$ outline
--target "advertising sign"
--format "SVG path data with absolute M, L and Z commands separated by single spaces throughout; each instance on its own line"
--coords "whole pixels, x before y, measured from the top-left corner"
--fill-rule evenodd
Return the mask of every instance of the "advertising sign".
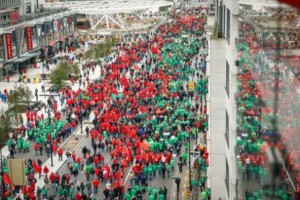
M 13 54 L 12 39 L 12 34 L 10 33 L 6 33 L 8 34 L 5 34 L 6 47 L 7 57 L 8 60 L 13 58 Z
M 25 29 L 27 40 L 27 48 L 28 50 L 32 50 L 33 49 L 32 34 L 32 28 L 30 27 L 26 27 Z
M 188 84 L 188 91 L 194 91 L 195 83 L 194 81 L 189 81 Z

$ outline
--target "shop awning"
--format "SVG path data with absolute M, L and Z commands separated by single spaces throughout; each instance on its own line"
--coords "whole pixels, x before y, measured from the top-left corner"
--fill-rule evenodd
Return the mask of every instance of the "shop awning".
M 48 46 L 53 46 L 58 42 L 56 41 L 53 41 L 49 42 Z
M 32 58 L 40 55 L 40 54 L 39 50 L 38 52 L 28 53 L 24 54 L 20 57 L 10 62 L 15 64 L 17 63 L 21 63 L 26 61 Z

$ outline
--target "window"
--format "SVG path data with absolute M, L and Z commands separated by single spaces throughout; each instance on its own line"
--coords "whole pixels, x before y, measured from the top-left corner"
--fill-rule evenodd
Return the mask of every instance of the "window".
M 225 183 L 227 191 L 228 197 L 230 200 L 229 195 L 229 168 L 227 158 L 226 159 L 226 174 Z
M 3 36 L 1 33 L 0 38 L 0 59 L 4 59 L 4 51 L 3 46 L 4 48 L 3 43 Z
M 222 33 L 223 29 L 222 31 L 223 27 L 223 6 L 221 1 L 218 5 L 218 13 L 217 11 L 218 15 L 218 37 L 223 37 L 223 31 Z
M 228 42 L 230 42 L 230 14 L 231 16 L 230 11 L 231 10 L 227 9 L 227 15 L 226 22 L 227 20 L 226 25 L 226 37 Z
M 226 59 L 226 82 L 225 89 L 228 97 L 230 97 L 230 67 L 228 62 Z
M 227 143 L 228 149 L 229 147 L 229 118 L 227 110 L 226 111 L 226 120 L 225 118 L 226 127 L 225 138 Z
M 30 5 L 26 5 L 26 14 L 30 14 L 31 12 L 31 5 L 29 4 Z

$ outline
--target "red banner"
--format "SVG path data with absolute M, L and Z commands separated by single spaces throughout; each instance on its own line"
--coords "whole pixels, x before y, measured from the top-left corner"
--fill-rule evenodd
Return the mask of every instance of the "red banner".
M 32 28 L 31 27 L 27 27 L 25 28 L 27 39 L 27 48 L 28 50 L 32 50 L 33 49 L 32 34 Z
M 7 55 L 7 59 L 9 59 L 13 58 L 13 54 L 12 39 L 12 34 L 8 33 L 10 34 L 5 34 L 6 48 Z
M 297 8 L 300 9 L 300 4 L 299 0 L 279 0 L 279 2 L 288 4 Z
M 57 30 L 60 30 L 60 20 L 57 20 Z

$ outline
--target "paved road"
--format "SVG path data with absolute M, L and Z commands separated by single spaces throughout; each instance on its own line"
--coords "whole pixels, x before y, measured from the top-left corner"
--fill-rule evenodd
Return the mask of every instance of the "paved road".
M 186 178 L 188 174 L 188 165 L 184 166 L 183 171 L 182 173 L 179 173 L 178 167 L 177 165 L 178 157 L 174 154 L 176 163 L 175 167 L 175 171 L 171 173 L 170 177 L 168 178 L 162 179 L 164 178 L 156 176 L 158 177 L 153 178 L 153 180 L 148 180 L 148 185 L 153 186 L 157 188 L 164 186 L 166 186 L 168 190 L 167 200 L 168 199 L 176 199 L 176 185 L 174 180 L 173 177 L 180 177 L 181 179 L 181 189 L 179 195 L 179 199 L 184 199 L 183 196 L 184 189 L 186 184 Z M 81 151 L 83 146 L 91 146 L 91 143 L 90 138 L 85 137 L 82 142 L 76 146 L 75 153 L 80 156 L 83 157 Z M 104 183 L 100 183 L 99 191 L 97 195 L 97 199 L 103 200 L 104 198 L 103 191 L 106 185 Z M 67 167 L 67 163 L 65 161 L 65 164 L 60 168 L 59 173 L 62 177 L 63 174 L 69 173 L 69 171 Z M 84 172 L 80 172 L 78 176 L 77 177 L 77 181 L 84 182 L 86 182 L 86 178 Z M 104 155 L 105 159 L 105 163 L 110 163 L 110 156 L 106 151 L 101 155 Z M 52 190 L 50 184 L 46 187 L 49 189 L 49 193 L 50 195 L 54 194 L 54 191 Z M 130 166 L 125 171 L 125 178 L 126 178 L 130 170 L 132 165 L 128 165 Z M 204 143 L 203 138 L 201 132 L 199 135 L 201 143 L 203 144 Z M 128 178 L 124 186 L 128 187 L 129 185 L 129 180 Z M 72 177 L 71 182 L 75 183 L 75 179 L 76 178 Z M 191 142 L 191 148 L 195 142 L 193 139 Z M 148 195 L 146 194 L 145 193 L 144 199 L 148 199 Z M 57 194 L 55 199 L 59 199 L 58 195 Z M 195 77 L 192 78 L 195 80 Z
M 181 197 L 183 197 L 184 187 L 186 182 L 186 178 L 188 174 L 188 165 L 183 166 L 183 172 L 179 174 L 179 170 L 177 165 L 176 164 L 174 172 L 171 173 L 169 179 L 166 175 L 166 178 L 164 180 L 163 178 L 158 176 L 158 172 L 156 177 L 151 180 L 148 180 L 148 186 L 152 186 L 157 188 L 165 186 L 168 188 L 168 192 L 167 199 L 175 199 L 176 197 L 176 185 L 174 180 L 173 177 L 180 177 L 181 179 L 181 190 L 179 194 L 180 199 L 184 199 Z M 85 137 L 80 144 L 78 144 L 75 148 L 75 152 L 77 156 L 83 157 L 82 153 L 81 151 L 84 146 L 89 146 L 91 145 L 91 141 L 89 137 Z M 98 195 L 94 194 L 99 200 L 104 200 L 104 198 L 103 191 L 106 185 L 105 183 L 100 183 Z M 67 162 L 65 162 L 65 164 L 60 168 L 59 173 L 62 177 L 63 174 L 69 173 L 68 167 L 67 166 Z M 85 183 L 86 182 L 86 178 L 84 172 L 80 172 L 78 176 L 77 177 L 77 181 L 81 181 Z M 102 154 L 105 158 L 105 163 L 110 163 L 110 155 L 105 150 Z M 54 192 L 51 187 L 48 183 L 47 187 L 49 190 L 49 195 L 53 195 L 55 193 Z M 126 178 L 132 165 L 130 164 L 126 170 L 125 171 L 125 178 Z M 130 186 L 130 182 L 128 178 L 125 184 L 126 188 Z M 75 178 L 71 176 L 71 182 L 75 183 Z M 195 140 L 191 140 L 191 145 L 192 147 L 194 143 L 195 145 Z M 178 158 L 175 153 L 174 157 L 175 156 L 176 163 L 178 162 Z M 148 199 L 148 194 L 144 195 L 145 199 L 146 200 Z M 57 194 L 55 199 L 59 200 L 59 197 Z M 200 141 L 204 142 L 203 141 L 202 138 Z

